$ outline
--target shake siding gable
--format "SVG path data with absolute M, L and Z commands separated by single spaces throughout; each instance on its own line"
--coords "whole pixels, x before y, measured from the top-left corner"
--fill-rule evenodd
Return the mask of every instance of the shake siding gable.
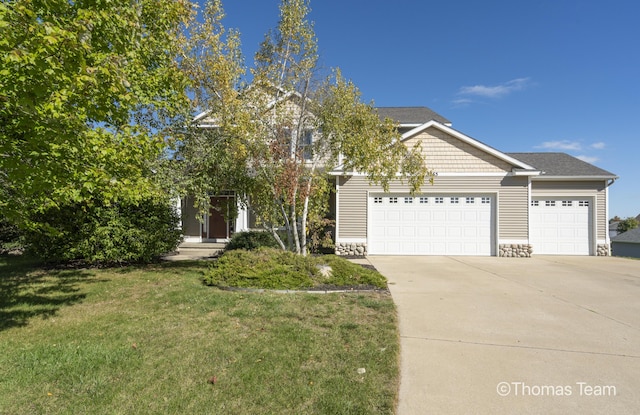
M 439 173 L 445 172 L 468 173 L 492 173 L 509 172 L 513 168 L 510 164 L 492 155 L 442 131 L 434 127 L 430 127 L 416 135 L 405 140 L 407 147 L 412 148 L 415 144 L 419 142 L 428 167 L 433 170 Z

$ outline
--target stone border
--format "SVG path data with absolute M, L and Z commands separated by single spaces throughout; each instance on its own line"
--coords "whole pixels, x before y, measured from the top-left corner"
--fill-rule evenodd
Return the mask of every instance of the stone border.
M 531 257 L 533 251 L 533 247 L 528 244 L 500 244 L 499 247 L 499 251 L 498 256 L 501 257 L 527 258 Z
M 366 256 L 367 252 L 367 244 L 364 242 L 336 242 L 335 245 L 335 254 L 339 256 Z
M 596 256 L 611 256 L 611 254 L 610 245 L 606 244 L 598 244 L 597 247 Z

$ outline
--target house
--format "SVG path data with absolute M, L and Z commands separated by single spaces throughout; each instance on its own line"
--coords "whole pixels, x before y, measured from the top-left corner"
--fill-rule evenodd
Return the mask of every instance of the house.
M 618 235 L 619 233 L 617 229 L 620 222 L 621 221 L 613 221 L 609 223 L 609 234 L 610 238 L 612 238 Z
M 620 234 L 613 238 L 611 242 L 613 255 L 616 256 L 640 258 L 640 228 L 635 228 Z
M 451 121 L 425 107 L 377 108 L 380 117 L 390 117 L 396 121 L 403 140 L 409 147 L 420 141 L 427 166 L 435 172 L 434 184 L 424 184 L 420 194 L 410 195 L 408 185 L 393 181 L 387 193 L 380 186 L 370 185 L 363 173 L 343 170 L 340 165 L 329 172 L 335 179 L 334 213 L 336 220 L 335 242 L 337 254 L 397 255 L 473 255 L 527 257 L 533 254 L 568 255 L 610 255 L 610 241 L 607 223 L 608 213 L 608 188 L 617 179 L 615 175 L 564 153 L 505 153 L 452 128 Z M 186 240 L 228 239 L 231 233 L 251 228 L 253 220 L 246 210 L 238 209 L 234 219 L 226 221 L 219 212 L 213 210 L 203 223 L 187 220 L 184 227 Z M 235 208 L 234 196 L 232 192 L 227 195 L 217 195 L 215 202 L 229 209 Z

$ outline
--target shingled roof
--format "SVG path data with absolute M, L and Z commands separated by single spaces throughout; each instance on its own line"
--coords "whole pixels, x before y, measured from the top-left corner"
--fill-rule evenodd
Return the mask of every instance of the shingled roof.
M 563 177 L 594 177 L 616 179 L 616 175 L 565 153 L 545 152 L 540 153 L 506 153 L 510 156 L 534 167 L 542 172 L 539 177 L 552 177 L 556 176 Z
M 445 125 L 451 125 L 450 121 L 441 115 L 426 107 L 377 107 L 376 109 L 381 119 L 389 118 L 400 124 L 419 125 L 426 123 L 433 120 Z
M 640 243 L 640 228 L 636 228 L 627 231 L 616 236 L 611 239 L 612 242 L 635 243 Z

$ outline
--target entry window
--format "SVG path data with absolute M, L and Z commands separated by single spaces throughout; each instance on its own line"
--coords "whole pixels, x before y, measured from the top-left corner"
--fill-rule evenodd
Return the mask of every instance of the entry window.
M 420 197 L 419 199 L 419 203 L 423 204 L 428 203 L 428 197 Z
M 535 200 L 532 200 L 531 202 L 531 206 L 535 207 L 539 206 L 539 201 Z
M 413 203 L 413 198 L 411 197 L 405 197 L 404 199 L 404 203 L 406 204 L 410 204 Z
M 578 201 L 578 206 L 581 207 L 588 207 L 589 205 L 589 201 Z
M 554 207 L 556 206 L 556 202 L 552 200 L 546 200 L 545 202 L 545 206 L 548 207 Z
M 475 198 L 471 197 L 466 197 L 465 202 L 467 204 L 474 204 L 475 202 Z
M 398 198 L 396 197 L 390 197 L 389 199 L 389 203 L 394 204 L 398 203 Z
M 571 207 L 573 205 L 572 202 L 572 201 L 563 200 L 562 202 L 562 206 L 565 207 Z
M 379 204 L 383 202 L 383 201 L 382 197 L 374 197 L 374 203 Z
M 444 197 L 435 197 L 435 202 L 436 204 L 440 204 L 444 203 L 443 198 Z
M 490 200 L 492 200 L 488 197 L 482 197 L 481 199 L 481 203 L 484 204 L 490 204 Z
M 453 204 L 458 204 L 459 202 L 459 198 L 457 197 L 451 197 L 450 201 L 452 205 Z

